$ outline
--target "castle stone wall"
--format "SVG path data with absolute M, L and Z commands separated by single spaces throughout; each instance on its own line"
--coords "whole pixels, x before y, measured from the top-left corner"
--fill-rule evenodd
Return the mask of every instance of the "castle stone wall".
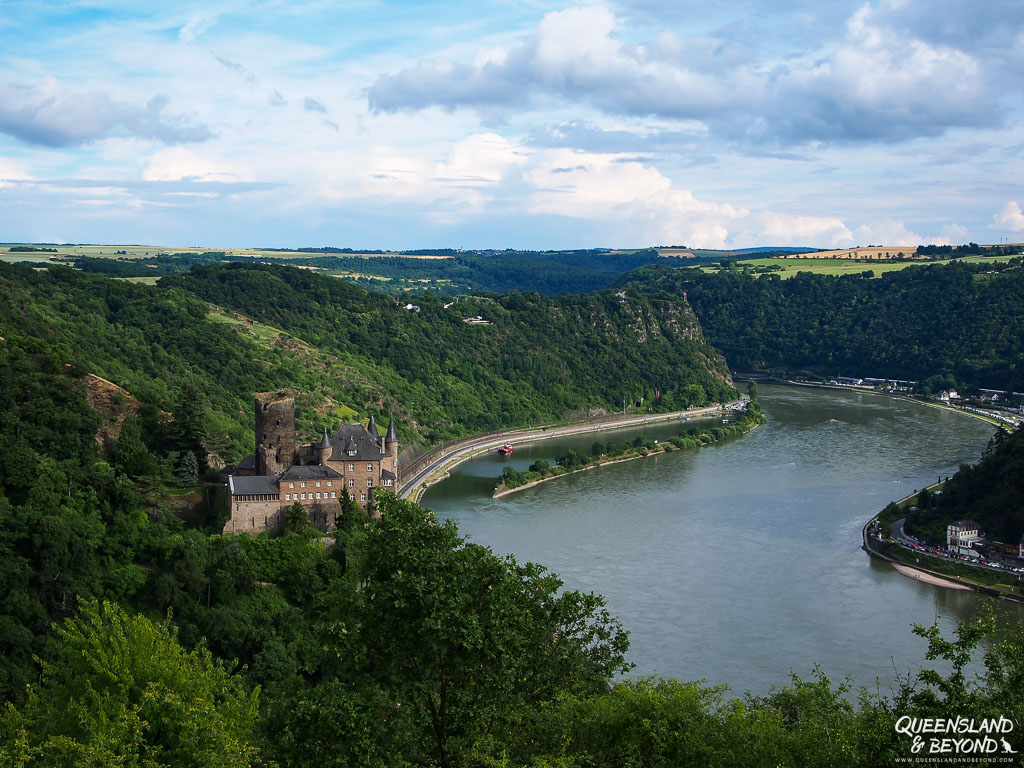
M 255 435 L 256 475 L 275 475 L 291 467 L 295 453 L 295 431 L 294 398 L 284 393 L 267 392 L 255 395 Z

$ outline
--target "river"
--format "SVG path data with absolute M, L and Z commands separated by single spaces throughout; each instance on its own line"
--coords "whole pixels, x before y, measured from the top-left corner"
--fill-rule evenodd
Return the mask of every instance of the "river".
M 809 678 L 816 663 L 829 677 L 887 692 L 893 687 L 896 669 L 903 675 L 924 663 L 925 642 L 911 633 L 912 623 L 951 625 L 977 611 L 978 596 L 917 583 L 861 552 L 860 526 L 884 505 L 976 461 L 995 428 L 962 414 L 865 393 L 762 385 L 761 400 L 769 421 L 749 434 L 714 445 L 606 467 L 549 482 L 497 500 L 489 498 L 496 478 L 507 463 L 523 470 L 539 457 L 551 461 L 568 448 L 587 452 L 594 440 L 630 440 L 639 433 L 664 439 L 693 425 L 669 423 L 516 447 L 511 461 L 489 453 L 458 466 L 447 480 L 429 489 L 421 502 L 443 518 L 454 518 L 472 540 L 522 560 L 541 563 L 559 575 L 567 588 L 598 592 L 630 632 L 632 675 L 656 674 L 763 694 L 790 681 L 791 671 Z

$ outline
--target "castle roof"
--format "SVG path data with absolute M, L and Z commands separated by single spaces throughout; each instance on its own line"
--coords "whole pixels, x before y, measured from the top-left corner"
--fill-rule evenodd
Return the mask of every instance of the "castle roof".
M 385 469 L 381 469 L 381 478 L 384 480 L 389 479 L 397 483 L 397 478 L 394 473 Z
M 231 496 L 241 495 L 264 494 L 278 495 L 279 491 L 276 478 L 271 476 L 236 476 L 234 475 L 229 477 L 229 487 Z
M 398 440 L 395 428 L 395 424 L 394 419 L 392 414 L 385 441 L 388 443 L 397 442 Z
M 338 428 L 331 440 L 333 450 L 329 461 L 379 461 L 383 454 L 378 440 L 362 424 L 345 424 Z
M 367 428 L 367 432 L 375 438 L 379 438 L 379 434 L 375 419 L 371 414 Z
M 236 471 L 243 470 L 255 471 L 256 467 L 256 463 L 255 454 L 249 454 L 240 461 L 234 468 Z
M 278 477 L 279 481 L 313 480 L 320 479 L 338 479 L 343 477 L 341 474 L 327 466 L 323 465 L 294 465 Z
M 325 428 L 323 436 L 320 442 L 319 447 L 321 450 L 326 449 L 331 447 L 330 439 L 329 439 L 326 426 Z

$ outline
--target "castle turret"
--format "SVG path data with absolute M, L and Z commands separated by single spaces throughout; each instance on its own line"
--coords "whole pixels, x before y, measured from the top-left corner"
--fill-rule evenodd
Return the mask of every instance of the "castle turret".
M 265 392 L 255 395 L 255 454 L 257 475 L 275 475 L 286 470 L 292 466 L 295 454 L 294 415 L 294 398 L 286 393 Z
M 393 414 L 384 440 L 384 455 L 382 458 L 382 468 L 389 470 L 397 477 L 397 458 L 399 446 Z
M 332 452 L 332 448 L 327 429 L 325 426 L 323 436 L 318 447 L 318 456 L 320 465 L 325 465 L 330 457 Z

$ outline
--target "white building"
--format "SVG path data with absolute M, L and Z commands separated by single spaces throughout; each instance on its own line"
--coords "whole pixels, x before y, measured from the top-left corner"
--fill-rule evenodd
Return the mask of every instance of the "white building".
M 950 551 L 959 555 L 976 556 L 979 554 L 973 548 L 976 543 L 982 540 L 982 532 L 979 525 L 975 521 L 965 520 L 952 523 L 947 526 L 947 546 Z

